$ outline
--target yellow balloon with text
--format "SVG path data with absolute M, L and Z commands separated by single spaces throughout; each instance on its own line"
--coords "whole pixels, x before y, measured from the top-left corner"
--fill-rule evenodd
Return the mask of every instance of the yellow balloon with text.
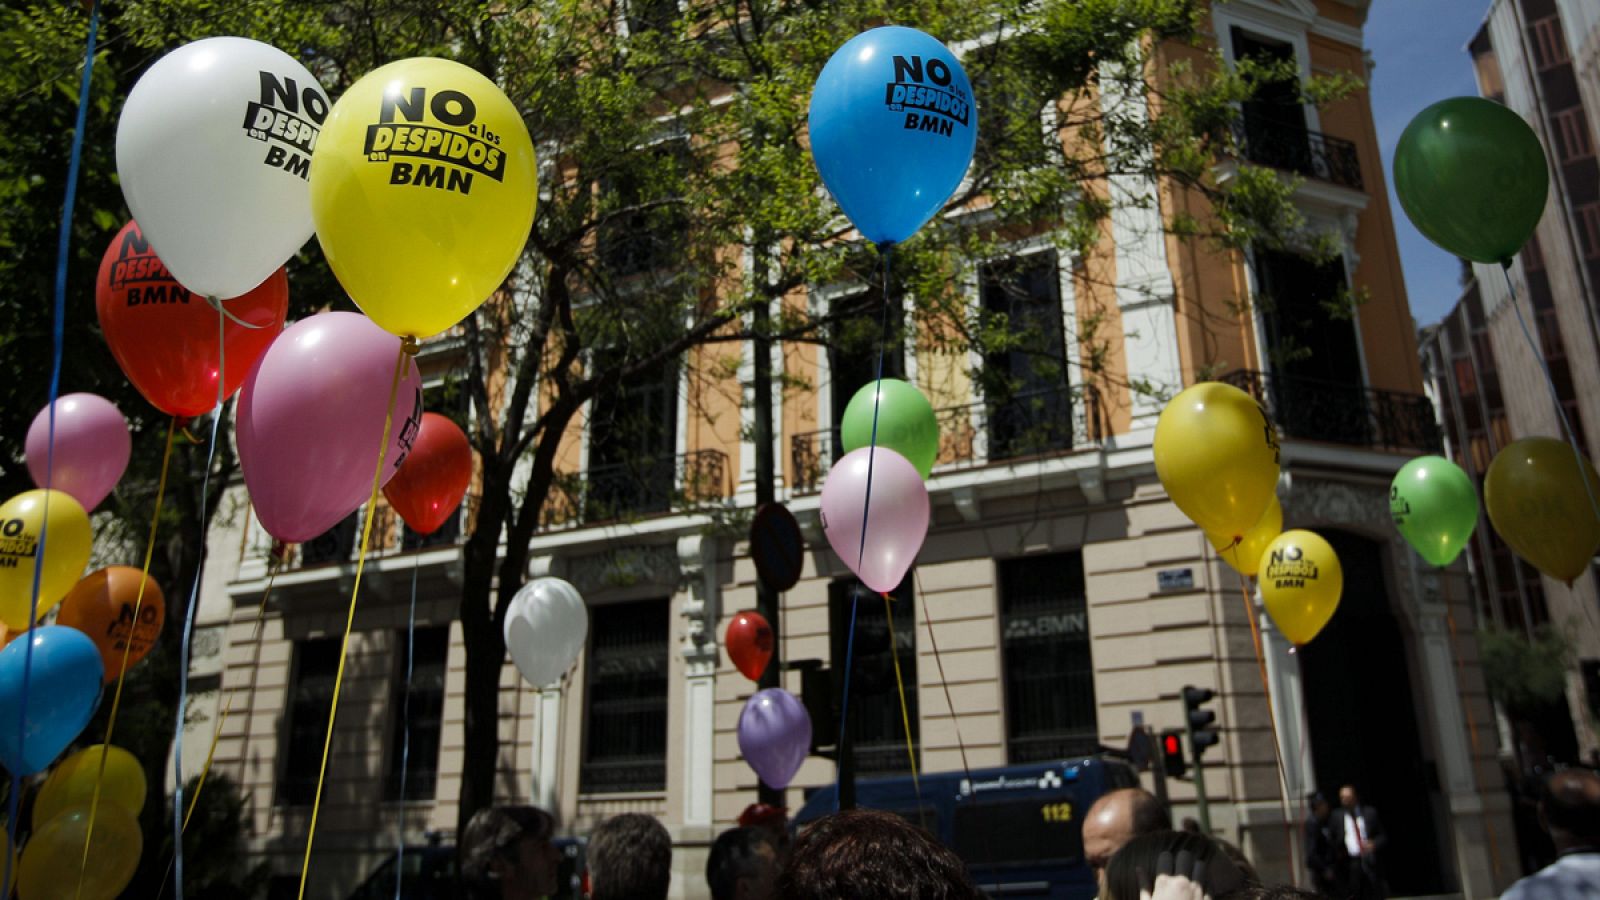
M 1309 643 L 1333 617 L 1340 600 L 1343 584 L 1342 568 L 1335 550 L 1321 536 L 1306 530 L 1289 530 L 1269 542 L 1258 563 L 1258 582 L 1267 612 L 1282 634 L 1296 646 Z
M 1262 517 L 1238 540 L 1208 533 L 1207 538 L 1220 557 L 1243 576 L 1257 576 L 1260 561 L 1268 545 L 1283 531 L 1283 514 L 1280 502 L 1274 493 Z
M 1209 534 L 1230 542 L 1241 538 L 1260 520 L 1275 492 L 1279 474 L 1279 454 L 1275 429 L 1258 403 L 1248 393 L 1221 382 L 1202 382 L 1186 389 L 1168 403 L 1159 416 L 1154 437 L 1153 452 L 1157 473 L 1168 494 L 1182 512 Z
M 381 327 L 396 335 L 421 339 L 441 333 L 465 318 L 497 290 L 520 257 L 530 235 L 537 195 L 535 152 L 526 127 L 515 105 L 495 84 L 468 66 L 438 58 L 411 58 L 381 66 L 359 80 L 332 106 L 311 157 L 310 186 L 313 220 L 330 267 L 357 305 Z
M 57 604 L 78 581 L 89 560 L 92 547 L 92 535 L 88 517 L 80 503 L 62 490 L 34 489 L 17 495 L 0 506 L 0 620 L 12 631 L 24 631 Z M 29 617 L 35 571 L 42 537 L 44 566 L 39 567 L 38 601 L 34 618 Z
M 136 871 L 142 851 L 143 836 L 135 816 L 117 805 L 102 803 L 95 811 L 91 837 L 89 802 L 84 802 L 67 809 L 33 832 L 23 849 L 19 867 L 18 890 L 21 900 L 115 900 L 128 885 Z M 88 835 L 88 866 L 82 865 Z
M 1600 478 L 1590 461 L 1565 442 L 1545 436 L 1516 440 L 1501 450 L 1492 460 L 1485 476 L 1484 504 L 1494 529 L 1515 553 L 1546 574 L 1570 584 L 1585 571 L 1600 547 L 1600 517 L 1594 506 L 1600 499 Z
M 52 819 L 73 806 L 92 803 L 96 780 L 100 780 L 100 809 L 112 803 L 137 817 L 146 799 L 147 785 L 142 766 L 132 753 L 120 747 L 97 744 L 74 753 L 57 764 L 40 789 L 34 801 L 32 819 L 35 829 L 41 828 Z M 104 775 L 99 774 L 104 750 Z

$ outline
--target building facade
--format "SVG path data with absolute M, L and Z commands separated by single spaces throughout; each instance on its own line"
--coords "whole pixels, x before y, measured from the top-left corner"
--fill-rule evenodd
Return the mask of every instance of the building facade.
M 1400 464 L 1439 443 L 1405 296 L 1367 93 L 1318 110 L 1264 95 L 1245 105 L 1244 158 L 1300 180 L 1295 201 L 1311 222 L 1342 237 L 1342 253 L 1329 264 L 1286 252 L 1227 253 L 1164 233 L 1162 220 L 1203 201 L 1168 186 L 1111 182 L 1111 219 L 1094 253 L 1070 259 L 1045 240 L 1023 240 L 977 267 L 969 302 L 1024 318 L 1047 338 L 1051 366 L 1020 354 L 984 359 L 931 351 L 913 335 L 886 353 L 885 369 L 918 384 L 937 406 L 943 446 L 930 479 L 933 523 L 916 565 L 891 602 L 868 596 L 857 607 L 850 729 L 862 778 L 909 771 L 893 668 L 899 655 L 915 752 L 924 772 L 1077 758 L 1127 743 L 1135 713 L 1157 728 L 1181 724 L 1183 685 L 1215 688 L 1223 742 L 1208 755 L 1205 786 L 1216 832 L 1242 846 L 1271 880 L 1291 877 L 1305 792 L 1355 782 L 1391 823 L 1397 892 L 1489 896 L 1519 874 L 1501 849 L 1511 840 L 1489 708 L 1470 637 L 1477 620 L 1463 571 L 1424 572 L 1389 523 L 1386 486 Z M 548 806 L 575 835 L 619 811 L 647 812 L 665 823 L 676 840 L 674 897 L 702 897 L 705 848 L 756 796 L 756 777 L 738 756 L 736 719 L 753 689 L 718 646 L 730 616 L 756 606 L 755 569 L 728 512 L 754 506 L 755 476 L 749 405 L 698 394 L 686 371 L 711 371 L 721 350 L 694 350 L 683 365 L 596 399 L 571 437 L 562 469 L 582 477 L 548 504 L 527 576 L 558 575 L 577 585 L 592 610 L 588 648 L 563 685 L 534 691 L 507 662 L 501 680 L 499 797 Z M 313 865 L 314 896 L 342 897 L 404 837 L 452 839 L 463 758 L 459 534 L 473 522 L 470 501 L 457 525 L 419 541 L 381 509 L 349 651 Z M 223 707 L 228 709 L 215 764 L 244 787 L 257 851 L 288 884 L 298 871 L 353 570 L 354 518 L 319 540 L 283 552 L 260 531 L 241 495 L 212 537 L 194 674 L 206 694 L 185 743 L 185 759 L 202 760 Z M 1150 450 L 1162 396 L 1214 376 L 1257 395 L 1281 432 L 1285 526 L 1318 528 L 1339 550 L 1347 576 L 1344 603 L 1323 638 L 1294 653 L 1275 632 L 1249 590 L 1162 492 Z M 773 368 L 790 387 L 776 391 L 779 492 L 808 541 L 800 583 L 782 596 L 778 660 L 841 665 L 855 582 L 822 537 L 817 492 L 838 447 L 843 405 L 873 374 L 861 356 L 797 342 L 773 348 Z M 1228 63 L 1250 55 L 1293 61 L 1301 74 L 1367 71 L 1361 38 L 1366 2 L 1237 0 L 1213 8 L 1210 31 Z M 628 433 L 666 461 L 639 469 L 610 427 L 623 409 L 654 424 Z M 786 796 L 791 809 L 835 776 L 832 762 L 809 758 Z M 408 657 L 413 669 L 405 801 L 400 801 L 400 706 Z M 1089 326 L 1111 337 L 1106 368 L 1081 366 L 1078 341 Z M 447 383 L 448 346 L 421 359 L 431 386 Z M 970 373 L 1003 368 L 1012 391 L 991 394 Z M 281 557 L 259 637 L 254 625 L 274 553 Z M 1170 784 L 1177 817 L 1195 812 L 1192 784 Z M 1203 60 L 1206 48 L 1164 47 L 1161 63 Z M 1265 630 L 1265 677 L 1253 649 L 1251 618 Z M 820 288 L 795 300 L 818 308 L 841 298 Z M 1358 288 L 1368 299 L 1341 316 L 1337 301 Z M 745 347 L 736 380 L 748 389 L 754 359 Z M 1106 95 L 1099 102 L 1143 109 L 1144 99 Z M 1159 197 L 1158 208 L 1120 200 L 1145 191 Z M 415 583 L 418 631 L 404 638 Z M 784 685 L 799 694 L 801 671 L 788 669 Z

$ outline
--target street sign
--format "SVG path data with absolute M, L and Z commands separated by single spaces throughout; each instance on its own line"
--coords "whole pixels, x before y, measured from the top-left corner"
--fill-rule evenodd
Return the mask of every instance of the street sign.
M 789 590 L 797 583 L 803 566 L 805 545 L 798 523 L 792 514 L 780 503 L 769 503 L 758 508 L 750 529 L 749 540 L 749 551 L 759 577 L 772 590 L 780 592 Z

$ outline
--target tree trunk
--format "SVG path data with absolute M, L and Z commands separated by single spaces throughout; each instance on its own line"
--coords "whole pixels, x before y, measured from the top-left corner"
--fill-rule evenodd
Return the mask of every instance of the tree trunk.
M 486 458 L 483 475 L 483 492 L 474 529 L 464 549 L 462 594 L 460 608 L 466 668 L 464 699 L 464 756 L 457 822 L 458 837 L 476 810 L 492 805 L 499 745 L 498 726 L 498 694 L 500 673 L 505 655 L 503 638 L 494 624 L 492 591 L 499 540 L 510 502 L 510 484 L 506 468 Z

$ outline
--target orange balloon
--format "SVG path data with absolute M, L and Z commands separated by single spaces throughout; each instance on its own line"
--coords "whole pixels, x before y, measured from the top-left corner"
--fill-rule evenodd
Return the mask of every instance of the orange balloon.
M 125 647 L 130 668 L 145 656 L 154 645 L 164 622 L 165 606 L 163 593 L 153 579 L 143 575 L 139 569 L 125 566 L 112 566 L 95 571 L 78 582 L 62 601 L 56 624 L 76 628 L 90 637 L 101 651 L 107 684 L 115 681 L 121 669 Z M 138 604 L 138 622 L 133 621 L 136 600 Z M 139 599 L 141 577 L 144 582 L 143 598 Z

